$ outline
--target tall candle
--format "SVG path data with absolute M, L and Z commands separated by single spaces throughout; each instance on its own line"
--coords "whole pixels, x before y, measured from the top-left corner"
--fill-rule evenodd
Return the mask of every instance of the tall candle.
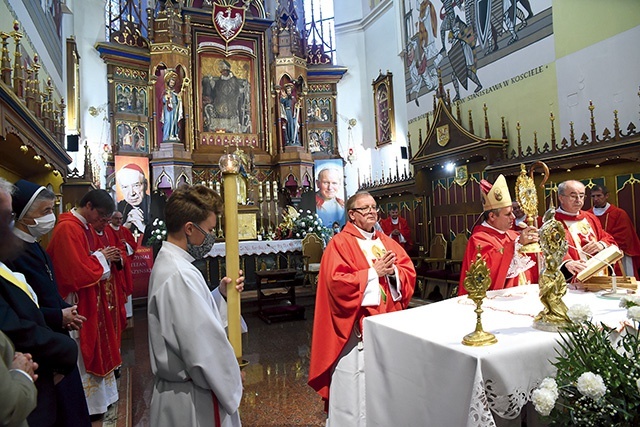
M 273 200 L 276 201 L 278 200 L 278 185 L 277 181 L 274 180 L 272 186 L 273 184 Z

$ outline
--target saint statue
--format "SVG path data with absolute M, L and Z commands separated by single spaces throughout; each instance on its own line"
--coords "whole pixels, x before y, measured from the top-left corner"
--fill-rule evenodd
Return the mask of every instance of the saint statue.
M 165 86 L 165 91 L 162 98 L 163 108 L 161 119 L 163 136 L 163 141 L 179 141 L 179 128 L 178 123 L 182 118 L 183 112 L 181 96 L 175 89 L 178 75 L 173 71 L 167 71 L 164 76 Z

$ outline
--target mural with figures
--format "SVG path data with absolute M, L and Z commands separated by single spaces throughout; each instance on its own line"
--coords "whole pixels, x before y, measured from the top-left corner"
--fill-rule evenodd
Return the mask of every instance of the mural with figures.
M 473 94 L 481 95 L 484 88 L 489 88 L 498 81 L 486 81 L 478 71 L 482 68 L 531 45 L 553 34 L 551 7 L 551 0 L 532 1 L 528 0 L 403 0 L 403 23 L 406 90 L 407 102 L 413 101 L 419 106 L 421 97 L 435 90 L 438 85 L 438 68 L 442 72 L 443 84 L 453 84 L 452 101 Z

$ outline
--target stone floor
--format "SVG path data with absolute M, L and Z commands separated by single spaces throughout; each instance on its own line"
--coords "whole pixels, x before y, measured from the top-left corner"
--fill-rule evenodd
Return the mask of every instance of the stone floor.
M 258 318 L 254 307 L 243 302 L 243 314 L 250 330 L 243 338 L 243 357 L 250 362 L 246 369 L 245 389 L 240 411 L 243 427 L 324 426 L 325 416 L 321 399 L 306 383 L 308 375 L 310 342 L 313 318 L 313 296 L 300 296 L 297 303 L 306 307 L 306 320 L 283 321 L 269 324 Z M 152 390 L 153 379 L 150 368 L 147 334 L 147 318 L 145 305 L 134 308 L 134 327 L 126 334 L 122 347 L 124 367 L 131 367 L 131 417 L 133 426 L 149 426 L 149 407 Z M 126 425 L 123 419 L 118 418 L 118 426 Z

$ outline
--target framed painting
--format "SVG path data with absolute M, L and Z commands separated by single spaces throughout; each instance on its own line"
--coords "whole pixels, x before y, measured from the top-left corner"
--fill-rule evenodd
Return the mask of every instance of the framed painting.
M 320 129 L 308 129 L 308 137 L 309 151 L 312 153 L 316 153 L 321 152 L 329 154 L 333 154 L 335 148 L 334 145 L 334 130 L 330 128 L 324 128 Z
M 395 123 L 394 112 L 393 89 L 392 79 L 393 75 L 388 70 L 384 76 L 381 72 L 378 77 L 373 82 L 374 108 L 376 128 L 376 146 L 380 146 L 391 142 L 395 140 Z
M 216 52 L 202 52 L 199 58 L 199 77 L 198 100 L 200 127 L 204 133 L 252 134 L 257 132 L 258 124 L 258 119 L 256 110 L 257 98 L 254 58 L 242 55 L 225 56 Z

